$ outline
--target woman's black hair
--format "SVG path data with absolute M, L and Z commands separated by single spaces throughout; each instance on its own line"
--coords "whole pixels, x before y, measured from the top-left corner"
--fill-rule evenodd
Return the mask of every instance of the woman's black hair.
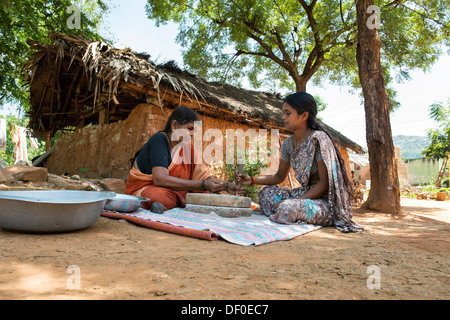
M 171 128 L 173 120 L 177 121 L 178 125 L 184 125 L 192 122 L 199 121 L 199 118 L 197 113 L 191 109 L 185 106 L 181 106 L 172 112 L 168 119 L 165 128 L 160 132 L 170 133 L 172 129 Z
M 171 133 L 172 129 L 172 123 L 174 120 L 177 121 L 178 125 L 184 125 L 192 122 L 199 121 L 198 114 L 193 110 L 185 106 L 180 106 L 172 112 L 167 121 L 164 129 L 158 132 L 163 132 L 167 134 Z M 133 167 L 134 162 L 138 156 L 142 149 L 142 148 L 137 151 L 132 159 L 130 159 L 131 165 Z
M 341 154 L 340 150 L 336 146 L 333 140 L 329 134 L 317 121 L 317 104 L 315 98 L 311 94 L 304 92 L 297 92 L 287 96 L 284 100 L 284 103 L 286 103 L 296 110 L 299 115 L 305 112 L 309 112 L 309 116 L 307 120 L 307 127 L 313 130 L 322 131 L 326 133 L 332 142 L 334 147 L 341 167 L 342 173 L 344 179 L 344 183 L 350 196 L 353 196 L 352 185 L 349 178 L 347 174 L 346 166 Z

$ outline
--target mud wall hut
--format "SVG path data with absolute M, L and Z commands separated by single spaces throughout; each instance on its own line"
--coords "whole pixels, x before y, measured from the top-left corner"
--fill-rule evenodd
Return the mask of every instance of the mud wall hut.
M 279 143 L 291 132 L 283 127 L 282 114 L 282 100 L 280 95 L 242 89 L 222 83 L 206 81 L 200 77 L 181 70 L 172 62 L 157 66 L 149 60 L 150 56 L 144 53 L 135 53 L 128 49 L 119 50 L 103 42 L 94 42 L 88 39 L 60 34 L 52 34 L 52 44 L 39 43 L 28 39 L 28 43 L 35 51 L 34 56 L 25 67 L 28 72 L 28 81 L 31 100 L 30 121 L 29 126 L 37 137 L 45 138 L 50 150 L 50 138 L 61 129 L 66 133 L 59 139 L 45 165 L 52 174 L 76 174 L 92 178 L 103 178 L 110 177 L 126 179 L 130 166 L 129 160 L 145 143 L 151 135 L 162 129 L 172 110 L 182 104 L 196 110 L 200 117 L 205 131 L 211 128 L 220 129 L 225 136 L 227 129 L 254 129 L 279 130 Z M 363 153 L 361 147 L 327 125 L 321 123 L 339 147 L 350 172 L 347 150 Z M 292 180 L 284 183 L 298 185 L 292 175 Z

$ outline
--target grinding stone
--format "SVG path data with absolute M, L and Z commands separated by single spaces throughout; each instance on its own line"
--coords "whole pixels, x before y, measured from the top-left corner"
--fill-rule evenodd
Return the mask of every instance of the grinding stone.
M 249 208 L 237 208 L 227 207 L 211 206 L 199 205 L 187 204 L 184 210 L 197 213 L 204 214 L 209 214 L 214 213 L 220 216 L 230 218 L 234 218 L 244 216 L 251 216 L 253 211 Z
M 251 198 L 247 197 L 234 196 L 230 195 L 222 194 L 217 194 L 195 193 L 188 193 L 186 197 L 186 203 L 191 204 L 209 206 L 225 207 L 240 208 L 251 208 Z

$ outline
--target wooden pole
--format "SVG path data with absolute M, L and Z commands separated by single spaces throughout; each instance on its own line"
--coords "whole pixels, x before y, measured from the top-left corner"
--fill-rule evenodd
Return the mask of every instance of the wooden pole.
M 46 135 L 46 152 L 48 152 L 51 148 L 51 132 L 47 132 Z

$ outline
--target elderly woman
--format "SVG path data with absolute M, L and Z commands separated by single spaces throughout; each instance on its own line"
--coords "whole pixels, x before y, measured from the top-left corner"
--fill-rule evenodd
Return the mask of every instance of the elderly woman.
M 172 136 L 176 130 L 183 129 L 192 137 L 194 133 L 194 122 L 199 120 L 198 115 L 192 110 L 183 106 L 176 109 L 170 116 L 163 130 L 153 135 L 131 160 L 132 166 L 126 185 L 126 193 L 132 195 L 146 197 L 151 200 L 145 204 L 144 208 L 160 211 L 168 210 L 177 207 L 185 207 L 186 203 L 185 199 L 188 192 L 209 192 L 216 193 L 222 191 L 226 191 L 232 194 L 241 194 L 243 189 L 235 184 L 226 183 L 216 178 L 209 172 L 201 159 L 199 160 L 192 143 L 180 143 L 172 141 Z
M 334 226 L 342 232 L 355 232 L 364 230 L 352 221 L 352 212 L 350 200 L 352 196 L 352 186 L 346 172 L 345 165 L 340 153 L 329 136 L 316 122 L 317 106 L 315 99 L 309 94 L 305 92 L 298 92 L 288 96 L 284 101 L 283 108 L 283 120 L 287 128 L 293 130 L 294 134 L 284 140 L 281 150 L 281 159 L 278 171 L 275 175 L 253 177 L 241 174 L 240 179 L 243 185 L 269 185 L 261 189 L 259 196 L 261 211 L 273 221 L 284 224 L 307 223 L 324 226 Z M 291 167 L 294 169 L 296 178 L 302 186 L 296 189 L 282 188 L 276 186 L 285 180 Z

